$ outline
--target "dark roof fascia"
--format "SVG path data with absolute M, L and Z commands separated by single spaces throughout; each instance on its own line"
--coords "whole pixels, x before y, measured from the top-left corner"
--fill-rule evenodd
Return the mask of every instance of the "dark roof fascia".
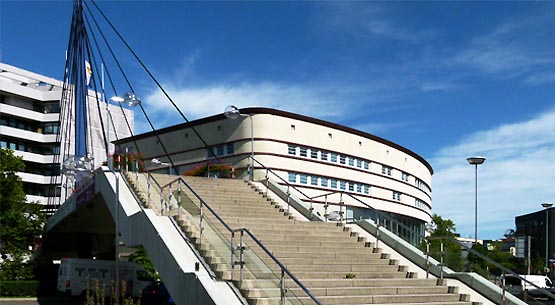
M 381 143 L 399 150 L 413 157 L 423 163 L 433 176 L 433 168 L 424 158 L 412 151 L 400 145 L 380 137 L 358 130 L 342 125 L 323 120 L 302 115 L 281 110 L 261 107 L 240 108 L 240 112 L 246 114 L 267 114 L 280 116 L 307 122 L 339 130 L 356 135 Z M 158 135 L 205 124 L 227 119 L 223 114 L 219 114 L 191 121 L 187 123 L 183 123 L 153 131 L 114 141 L 115 144 L 127 143 L 136 140 L 147 138 Z

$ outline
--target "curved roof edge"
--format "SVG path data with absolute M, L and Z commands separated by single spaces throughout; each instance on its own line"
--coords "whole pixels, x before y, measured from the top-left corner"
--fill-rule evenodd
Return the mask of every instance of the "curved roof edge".
M 380 137 L 342 125 L 307 116 L 276 109 L 260 107 L 239 108 L 241 113 L 248 114 L 269 114 L 281 116 L 316 124 L 347 132 L 353 134 L 379 142 L 399 150 L 413 157 L 424 164 L 433 176 L 433 168 L 424 158 L 412 151 L 400 145 Z M 165 133 L 212 122 L 227 119 L 223 113 L 191 121 L 187 123 L 182 123 L 157 130 L 114 141 L 116 144 L 129 142 L 133 139 L 140 139 L 149 137 L 158 134 Z

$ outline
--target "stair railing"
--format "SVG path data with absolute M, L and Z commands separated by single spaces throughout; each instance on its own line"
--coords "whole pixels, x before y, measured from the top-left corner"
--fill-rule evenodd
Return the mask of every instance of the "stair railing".
M 289 276 L 310 299 L 316 304 L 321 305 L 317 298 L 283 265 L 251 231 L 245 228 L 233 229 L 220 217 L 190 185 L 183 177 L 180 176 L 169 182 L 160 188 L 162 193 L 164 189 L 172 190 L 172 185 L 177 184 L 183 184 L 199 203 L 200 208 L 199 231 L 200 232 L 199 243 L 200 247 L 205 241 L 204 231 L 210 224 L 208 219 L 205 219 L 205 210 L 217 220 L 231 236 L 229 246 L 231 261 L 230 261 L 232 270 L 231 275 L 233 280 L 234 273 L 236 265 L 240 265 L 240 282 L 244 281 L 244 267 L 247 265 L 245 261 L 246 257 L 245 251 L 248 249 L 244 241 L 244 234 L 248 235 L 253 242 L 279 267 L 280 271 L 279 280 L 280 278 L 280 300 L 281 304 L 285 304 L 285 298 L 287 294 L 287 290 L 285 287 L 285 275 Z M 236 247 L 235 237 L 236 232 L 240 232 L 240 238 L 239 245 Z M 260 259 L 255 257 L 250 259 L 255 261 L 259 264 L 263 264 Z M 178 187 L 179 197 L 181 197 L 181 187 Z M 211 229 L 216 230 L 215 226 L 210 226 Z M 179 201 L 179 210 L 181 207 L 181 201 Z M 168 196 L 168 200 L 173 197 Z M 223 236 L 218 237 L 223 239 Z M 253 254 L 250 256 L 257 256 Z M 237 256 L 237 250 L 239 253 Z

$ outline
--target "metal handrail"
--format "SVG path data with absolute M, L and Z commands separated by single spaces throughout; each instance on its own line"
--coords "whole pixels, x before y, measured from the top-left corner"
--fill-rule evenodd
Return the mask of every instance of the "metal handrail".
M 232 235 L 237 231 L 243 231 L 247 233 L 268 256 L 279 266 L 281 271 L 286 274 L 290 276 L 293 281 L 310 297 L 316 304 L 321 305 L 317 298 L 290 272 L 256 237 L 249 229 L 243 228 L 237 230 L 233 230 L 197 193 L 186 181 L 183 177 L 180 176 L 166 184 L 161 189 L 169 187 L 176 182 L 183 182 L 192 194 L 200 201 L 201 215 L 202 220 L 202 208 L 206 207 L 211 213 Z M 203 229 L 201 226 L 200 230 L 202 233 Z M 202 234 L 200 240 L 202 241 Z M 232 248 L 232 253 L 234 250 Z M 233 268 L 233 262 L 232 265 Z
M 429 246 L 429 240 L 433 239 L 413 230 L 412 228 L 398 221 L 392 217 L 381 211 L 376 209 L 370 205 L 351 194 L 347 192 L 339 191 L 334 191 L 329 193 L 311 197 L 308 196 L 280 176 L 271 169 L 265 166 L 257 160 L 253 158 L 253 160 L 268 172 L 270 172 L 280 179 L 288 188 L 288 196 L 290 186 L 300 194 L 305 196 L 312 205 L 314 199 L 335 194 L 346 195 L 352 198 L 375 212 L 380 216 L 375 221 L 377 225 L 377 234 L 376 239 L 379 243 L 379 236 L 380 226 L 383 227 L 380 223 L 379 218 L 384 218 L 414 234 L 422 240 L 426 242 L 428 248 Z M 511 274 L 539 289 L 548 296 L 555 299 L 555 295 L 520 276 L 515 272 L 509 269 L 476 251 L 468 247 L 451 236 L 446 236 L 437 239 L 447 239 L 455 242 L 470 253 L 471 253 L 502 270 L 503 274 Z M 443 276 L 443 261 L 440 262 L 440 276 Z M 505 286 L 503 286 L 502 297 L 503 303 L 505 300 Z M 428 253 L 426 253 L 427 260 L 426 263 L 428 266 Z M 266 180 L 270 180 L 267 174 L 266 175 Z M 338 205 L 343 206 L 342 201 Z M 289 209 L 289 200 L 287 200 L 288 207 Z M 269 182 L 267 182 L 267 191 Z M 326 204 L 330 204 L 327 201 Z

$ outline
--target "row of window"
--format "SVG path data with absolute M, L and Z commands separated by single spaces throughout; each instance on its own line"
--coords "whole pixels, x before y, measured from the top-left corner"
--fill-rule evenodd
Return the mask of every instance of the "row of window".
M 288 172 L 288 182 L 291 183 L 322 187 L 336 190 L 336 189 L 364 194 L 370 194 L 371 186 L 365 184 L 332 178 L 328 178 L 319 176 L 293 172 Z M 428 205 L 423 201 L 415 197 L 415 207 L 421 210 L 429 211 Z M 392 200 L 401 202 L 403 194 L 397 191 L 392 191 Z
M 316 159 L 333 163 L 337 163 L 354 167 L 366 170 L 370 170 L 370 161 L 365 160 L 331 152 L 324 151 L 313 148 L 310 148 L 288 144 L 288 154 L 307 158 Z M 415 186 L 424 191 L 431 192 L 431 191 L 427 184 L 414 176 Z M 386 165 L 382 165 L 381 173 L 388 176 L 392 176 L 394 171 L 392 167 Z M 411 175 L 403 171 L 399 171 L 401 174 L 401 180 L 409 183 Z
M 0 126 L 7 126 L 24 130 L 46 134 L 58 134 L 59 130 L 59 122 L 50 122 L 46 123 L 32 122 L 11 117 L 0 117 Z
M 60 148 L 59 144 L 55 143 L 48 143 L 42 144 L 34 143 L 23 141 L 16 139 L 0 138 L 0 148 L 6 149 L 10 149 L 16 151 L 22 151 L 44 155 L 58 155 L 60 152 Z
M 208 147 L 206 150 L 206 158 L 212 158 L 215 156 L 224 156 L 234 154 L 234 145 L 233 143 L 229 143 L 227 144 L 221 145 Z
M 366 194 L 370 194 L 370 186 L 366 184 L 358 183 L 353 182 L 339 179 L 322 177 L 314 175 L 309 175 L 301 173 L 288 172 L 288 181 L 291 183 L 296 183 L 314 186 L 318 186 L 331 189 L 335 189 Z

